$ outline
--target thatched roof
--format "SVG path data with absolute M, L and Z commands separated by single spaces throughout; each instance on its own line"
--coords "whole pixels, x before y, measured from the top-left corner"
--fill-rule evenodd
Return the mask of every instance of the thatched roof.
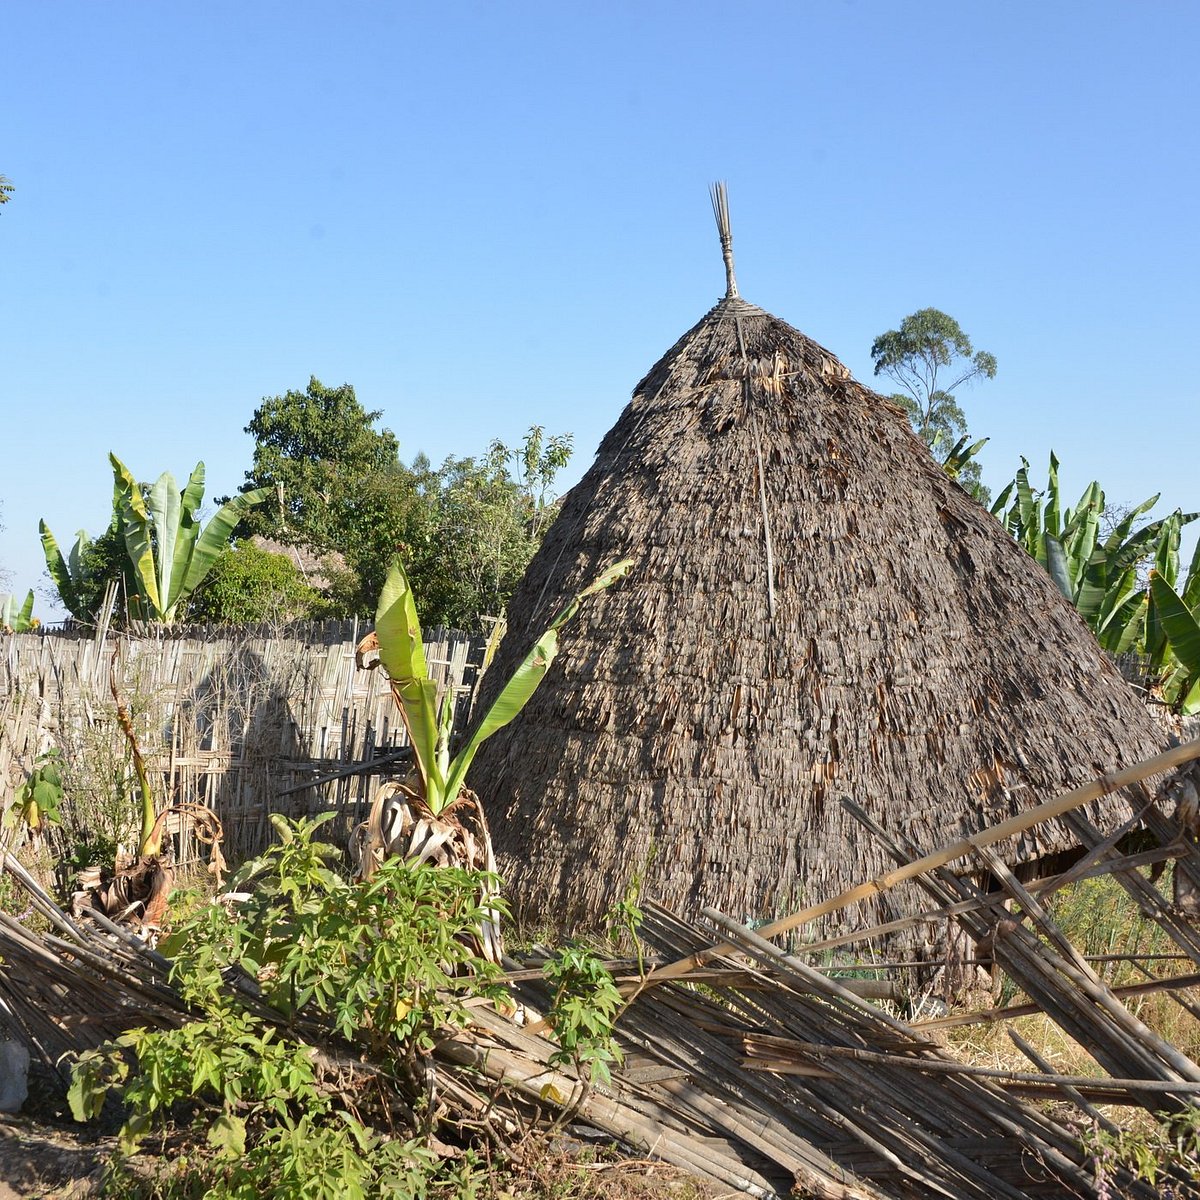
M 626 581 L 588 601 L 547 678 L 521 717 L 484 746 L 470 778 L 486 804 L 508 893 L 519 910 L 567 924 L 597 919 L 639 874 L 647 895 L 684 910 L 704 904 L 753 919 L 824 898 L 891 866 L 838 803 L 851 797 L 883 825 L 927 848 L 987 826 L 1109 769 L 1157 753 L 1166 740 L 1043 569 L 937 465 L 900 410 L 856 381 L 836 358 L 792 326 L 739 298 L 732 289 L 643 378 L 583 480 L 573 489 L 510 605 L 507 635 L 483 688 L 485 704 L 562 602 L 614 560 L 632 555 L 637 563 Z M 1011 864 L 1069 848 L 1070 836 L 1041 829 L 1007 854 Z M 1113 801 L 1092 818 L 1111 828 Z

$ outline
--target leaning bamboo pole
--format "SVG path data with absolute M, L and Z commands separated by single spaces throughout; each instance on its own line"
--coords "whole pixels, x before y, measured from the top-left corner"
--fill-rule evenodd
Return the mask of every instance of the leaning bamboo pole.
M 1123 788 L 1200 758 L 1199 739 L 1158 754 L 1119 772 L 1111 773 L 980 832 L 931 852 L 913 862 L 859 885 L 832 898 L 766 925 L 757 931 L 760 937 L 769 939 L 892 889 L 901 883 L 1019 834 L 1040 823 L 1062 816 Z M 647 982 L 652 984 L 678 978 L 715 958 L 733 952 L 736 948 L 728 943 L 718 943 L 706 949 L 652 971 Z

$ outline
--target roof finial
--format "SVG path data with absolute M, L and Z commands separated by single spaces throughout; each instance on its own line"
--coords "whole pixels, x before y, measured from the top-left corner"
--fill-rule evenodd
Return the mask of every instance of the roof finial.
M 731 232 L 726 185 L 724 181 L 718 181 L 711 186 L 710 193 L 721 243 L 727 281 L 726 299 L 739 296 L 734 271 Z

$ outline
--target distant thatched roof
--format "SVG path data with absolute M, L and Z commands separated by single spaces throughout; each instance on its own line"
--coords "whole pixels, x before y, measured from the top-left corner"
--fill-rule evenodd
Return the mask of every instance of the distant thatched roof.
M 637 559 L 628 579 L 585 605 L 549 675 L 522 716 L 483 748 L 471 776 L 487 807 L 509 893 L 519 909 L 565 922 L 596 919 L 639 873 L 647 894 L 682 909 L 705 904 L 754 918 L 827 897 L 891 866 L 845 813 L 838 798 L 851 797 L 882 823 L 927 849 L 983 827 L 1111 768 L 1157 753 L 1165 739 L 1045 571 L 938 466 L 897 407 L 856 382 L 835 357 L 785 322 L 740 299 L 733 288 L 646 376 L 554 524 L 510 605 L 507 637 L 483 687 L 485 702 L 565 598 L 619 557 Z M 1035 859 L 1069 846 L 1041 832 L 1011 850 L 1009 861 Z
M 255 534 L 249 539 L 250 543 L 265 552 L 285 557 L 295 565 L 307 584 L 318 591 L 327 590 L 331 584 L 330 574 L 346 570 L 346 559 L 336 551 L 317 552 L 306 546 L 283 542 Z

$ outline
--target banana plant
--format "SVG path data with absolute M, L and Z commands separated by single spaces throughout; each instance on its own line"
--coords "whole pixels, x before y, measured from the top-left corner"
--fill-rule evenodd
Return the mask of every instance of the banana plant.
M 942 468 L 950 478 L 958 480 L 964 467 L 976 457 L 990 439 L 985 437 L 970 444 L 969 435 L 964 435 L 954 444 L 941 461 Z M 936 455 L 942 440 L 942 434 L 938 430 L 929 449 Z
M 27 632 L 36 628 L 41 623 L 32 614 L 34 603 L 34 593 L 30 589 L 23 603 L 19 603 L 15 594 L 0 597 L 0 631 L 15 633 Z
M 540 636 L 458 754 L 451 758 L 449 747 L 455 697 L 448 689 L 437 705 L 437 684 L 429 678 L 424 655 L 422 635 L 411 587 L 399 559 L 394 561 L 381 593 L 374 632 L 363 645 L 377 644 L 379 661 L 389 677 L 409 736 L 421 781 L 424 802 L 435 817 L 461 794 L 468 770 L 482 742 L 517 717 L 538 686 L 558 653 L 560 630 L 573 619 L 585 599 L 605 589 L 626 575 L 633 562 L 629 558 L 614 564 L 568 602 Z
M 1187 576 L 1180 591 L 1176 589 L 1177 575 L 1171 576 L 1172 567 L 1177 568 L 1177 541 L 1173 563 L 1170 550 L 1160 555 L 1149 581 L 1146 621 L 1146 647 L 1151 666 L 1160 669 L 1162 699 L 1174 710 L 1186 716 L 1200 712 L 1200 542 L 1196 546 Z
M 1128 511 L 1102 540 L 1100 523 L 1105 511 L 1105 494 L 1096 481 L 1089 483 L 1074 508 L 1063 508 L 1058 472 L 1060 462 L 1051 451 L 1047 488 L 1037 493 L 1029 481 L 1029 463 L 1025 458 L 1013 481 L 1001 492 L 991 510 L 1026 550 L 1044 566 L 1066 598 L 1071 601 L 1105 648 L 1115 653 L 1131 649 L 1142 640 L 1148 594 L 1140 585 L 1139 570 L 1151 557 L 1168 561 L 1174 552 L 1176 572 L 1180 529 L 1200 514 L 1184 514 L 1178 510 L 1135 531 L 1136 520 L 1151 509 L 1160 498 L 1157 494 Z
M 110 452 L 114 476 L 114 504 L 136 585 L 136 600 L 131 596 L 131 616 L 172 624 L 227 545 L 233 530 L 248 510 L 268 497 L 270 488 L 261 488 L 237 495 L 225 503 L 202 529 L 197 514 L 204 495 L 205 463 L 199 461 L 182 492 L 171 474 L 164 471 L 146 495 L 126 466 Z
M 364 667 L 384 666 L 413 750 L 415 773 L 412 783 L 384 785 L 379 791 L 367 822 L 357 830 L 352 849 L 360 876 L 368 877 L 386 854 L 401 854 L 411 861 L 475 869 L 494 876 L 495 865 L 486 818 L 477 796 L 466 787 L 466 775 L 481 744 L 520 714 L 558 654 L 560 631 L 574 618 L 583 602 L 625 576 L 633 564 L 629 558 L 612 565 L 567 603 L 540 636 L 456 755 L 450 752 L 455 696 L 448 688 L 438 702 L 437 683 L 429 677 L 414 596 L 401 563 L 395 559 L 385 582 L 377 609 L 375 630 L 358 645 L 357 660 Z M 479 932 L 480 953 L 498 963 L 502 949 L 493 883 L 484 883 L 484 909 L 490 914 Z
M 39 521 L 39 529 L 48 571 L 57 589 L 63 604 L 73 617 L 84 622 L 91 619 L 86 592 L 88 582 L 84 560 L 85 551 L 90 541 L 85 530 L 79 530 L 69 555 L 64 556 L 53 534 L 44 519 Z

